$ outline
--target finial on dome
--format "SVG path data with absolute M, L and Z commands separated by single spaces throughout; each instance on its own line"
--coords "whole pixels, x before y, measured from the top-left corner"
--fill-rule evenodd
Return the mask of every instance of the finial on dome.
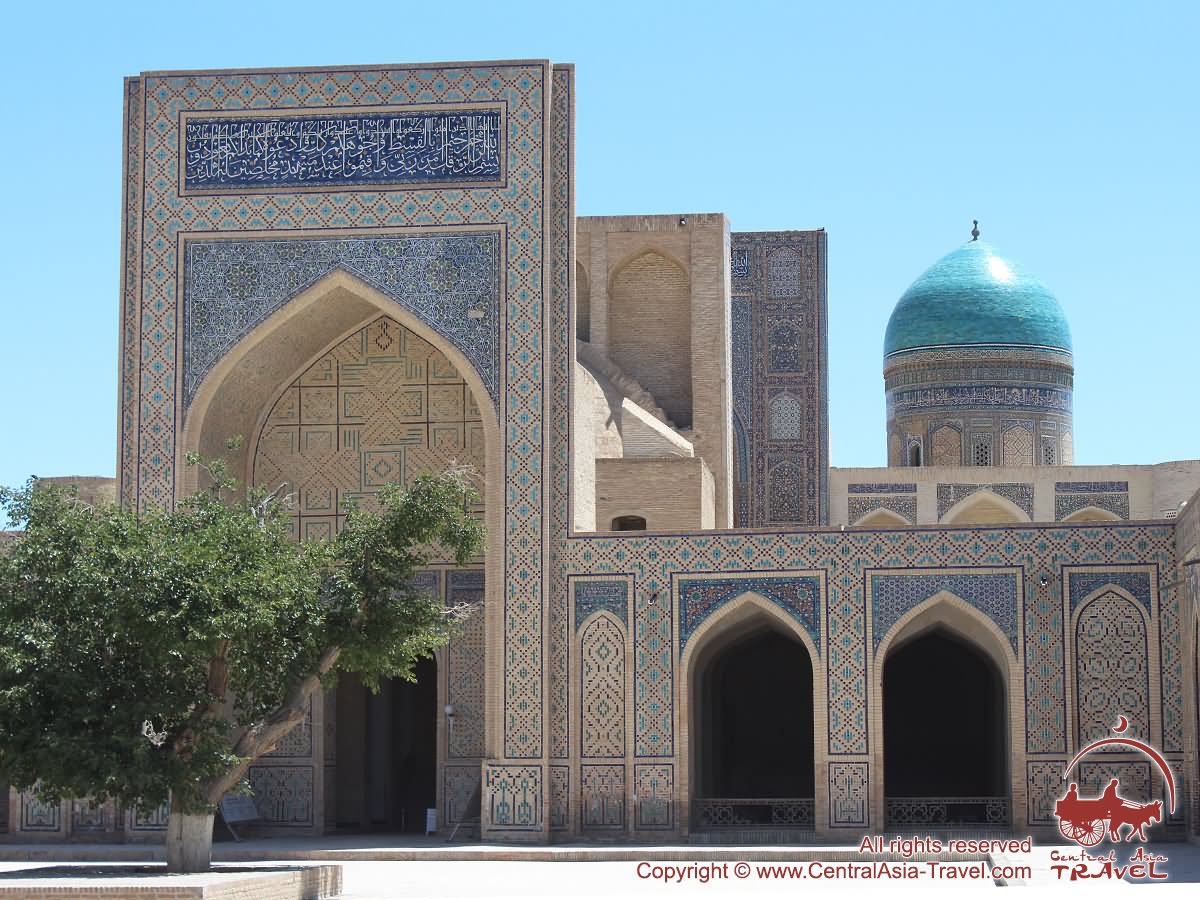
M 977 241 L 980 235 L 980 232 L 978 228 L 978 220 L 973 220 L 973 228 L 971 232 L 972 237 L 972 241 Z

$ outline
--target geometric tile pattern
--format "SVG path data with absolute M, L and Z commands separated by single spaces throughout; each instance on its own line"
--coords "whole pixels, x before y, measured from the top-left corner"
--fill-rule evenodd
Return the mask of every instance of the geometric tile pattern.
M 636 599 L 634 643 L 634 754 L 639 757 L 670 756 L 674 751 L 673 728 L 673 660 L 672 653 L 673 605 L 669 590 L 659 590 L 654 592 L 642 591 Z
M 634 766 L 634 795 L 636 799 L 636 817 L 635 828 L 641 830 L 671 830 L 674 826 L 674 805 L 673 764 L 639 764 Z
M 543 781 L 540 767 L 532 765 L 485 764 L 483 768 L 483 784 L 482 799 L 489 814 L 484 816 L 484 820 L 497 826 L 515 830 L 538 831 L 541 827 L 541 813 L 543 802 Z
M 446 825 L 454 825 L 471 817 L 470 803 L 471 795 L 479 790 L 481 773 L 480 766 L 446 765 L 443 770 L 444 821 Z
M 1054 814 L 1056 801 L 1065 793 L 1064 771 L 1066 760 L 1041 760 L 1027 762 L 1028 818 L 1029 825 L 1054 825 L 1058 822 Z
M 1149 693 L 1146 626 L 1143 614 L 1130 600 L 1114 591 L 1108 591 L 1089 601 L 1078 616 L 1075 632 L 1077 743 L 1080 747 L 1108 734 L 1120 714 L 1129 719 L 1128 736 L 1149 740 Z
M 550 765 L 550 827 L 552 831 L 559 831 L 569 829 L 569 787 L 570 767 L 563 765 Z
M 1033 519 L 1033 486 L 1029 484 L 1013 484 L 937 484 L 938 519 L 942 518 L 950 508 L 963 499 L 981 490 L 989 490 L 998 496 L 1006 498 Z
M 1058 580 L 1049 580 L 1044 586 L 1036 579 L 1026 584 L 1025 639 L 1026 747 L 1029 753 L 1068 752 L 1066 726 L 1066 660 L 1063 639 L 1063 606 Z
M 752 592 L 775 603 L 805 628 L 820 652 L 821 580 L 818 576 L 806 577 L 725 579 L 687 579 L 678 582 L 681 609 L 679 645 L 681 656 L 689 638 L 706 618 L 730 601 L 747 592 Z
M 483 425 L 472 391 L 446 357 L 423 339 L 391 318 L 383 315 L 324 355 L 283 391 L 264 422 L 254 459 L 253 478 L 255 485 L 273 488 L 286 483 L 285 493 L 292 495 L 294 534 L 306 539 L 336 533 L 345 517 L 344 501 L 353 499 L 369 510 L 380 487 L 390 482 L 409 483 L 418 473 L 442 471 L 454 461 L 475 466 L 481 474 L 485 463 Z
M 62 827 L 60 818 L 62 803 L 44 803 L 38 799 L 33 792 L 22 792 L 19 796 L 20 820 L 20 832 L 56 832 Z
M 940 591 L 948 591 L 990 617 L 1007 636 L 1015 652 L 1017 648 L 1017 589 L 1018 575 L 1011 571 L 1000 573 L 954 573 L 942 571 L 935 573 L 908 572 L 883 574 L 870 573 L 870 588 L 874 647 L 876 651 L 890 628 L 908 611 Z
M 447 688 L 446 702 L 454 708 L 453 722 L 447 722 L 446 756 L 452 758 L 482 757 L 485 753 L 485 653 L 484 574 L 482 570 L 450 570 L 447 594 L 447 605 L 470 604 L 475 609 L 461 627 L 461 632 L 450 642 L 445 653 Z
M 308 758 L 312 752 L 312 699 L 310 696 L 303 720 L 284 736 L 272 751 L 265 753 L 262 757 L 279 758 Z
M 573 177 L 573 67 L 555 66 L 552 73 L 550 123 L 549 240 L 550 262 L 548 322 L 544 336 L 551 348 L 548 368 L 550 387 L 550 408 L 559 412 L 547 418 L 550 437 L 548 446 L 549 462 L 550 534 L 565 535 L 572 518 L 570 502 L 569 416 L 561 412 L 569 409 L 571 359 L 576 326 L 573 320 L 573 280 L 576 276 Z M 569 755 L 570 689 L 569 655 L 573 637 L 568 635 L 570 599 L 564 571 L 557 565 L 550 572 L 546 631 L 547 651 L 544 688 L 549 730 L 549 756 L 562 759 Z M 564 783 L 561 796 L 567 797 Z
M 581 733 L 581 755 L 588 757 L 625 757 L 625 630 L 610 613 L 603 612 L 591 620 L 580 637 Z
M 581 827 L 585 830 L 621 830 L 624 826 L 625 792 L 625 765 L 581 765 L 581 806 L 582 816 Z
M 252 765 L 247 775 L 253 794 L 254 804 L 264 822 L 277 827 L 310 827 L 313 823 L 313 766 L 302 766 Z
M 869 807 L 868 762 L 830 762 L 829 767 L 829 785 L 830 825 L 834 827 L 869 827 Z
M 546 398 L 545 317 L 547 306 L 546 104 L 551 94 L 546 63 L 521 63 L 294 71 L 152 74 L 136 79 L 126 97 L 136 111 L 127 116 L 128 145 L 133 148 L 125 201 L 137 196 L 136 215 L 125 215 L 126 261 L 127 286 L 133 285 L 123 312 L 123 378 L 136 396 L 123 407 L 121 439 L 123 494 L 138 509 L 171 505 L 175 499 L 177 443 L 183 413 L 177 395 L 183 383 L 183 250 L 188 236 L 248 238 L 307 240 L 334 229 L 349 240 L 380 234 L 409 236 L 412 229 L 450 234 L 456 226 L 500 228 L 499 258 L 504 259 L 502 341 L 497 362 L 502 464 L 506 491 L 502 540 L 505 547 L 503 629 L 505 694 L 503 756 L 540 759 L 546 750 L 543 731 L 545 498 L 542 474 L 547 459 L 543 419 Z M 318 118 L 324 111 L 384 107 L 393 115 L 443 108 L 446 103 L 504 109 L 499 156 L 504 162 L 504 185 L 484 187 L 454 185 L 411 188 L 342 185 L 333 190 L 183 196 L 179 191 L 183 114 L 197 112 L 214 119 L 224 112 L 271 109 L 271 116 L 295 109 Z M 524 784 L 541 794 L 540 771 L 515 774 L 498 767 L 491 772 L 497 783 Z
M 748 569 L 773 578 L 792 567 L 807 574 L 824 569 L 828 610 L 822 642 L 828 645 L 826 665 L 830 755 L 868 753 L 866 678 L 865 578 L 867 569 L 909 569 L 913 567 L 951 567 L 954 575 L 995 574 L 998 566 L 1009 571 L 1020 565 L 1028 573 L 1046 572 L 1054 576 L 1060 566 L 1102 559 L 1120 560 L 1122 564 L 1169 565 L 1173 559 L 1173 531 L 1170 526 L 1100 524 L 1089 526 L 1025 525 L 906 531 L 787 532 L 749 531 L 655 537 L 583 535 L 559 541 L 557 557 L 565 571 L 593 576 L 630 575 L 638 587 L 635 605 L 635 667 L 640 665 L 643 612 L 651 595 L 660 600 L 672 578 L 704 572 L 712 577 L 745 578 Z M 1038 718 L 1037 735 L 1043 732 L 1042 722 L 1060 720 L 1066 680 L 1052 674 L 1027 691 L 1027 719 Z M 1049 591 L 1052 606 L 1055 578 L 1050 576 L 1048 589 L 1024 589 L 1023 619 L 1027 644 L 1034 629 L 1054 620 L 1038 607 Z M 664 698 L 671 698 L 677 673 L 665 655 L 653 671 Z M 993 609 L 989 614 L 1012 640 L 1007 611 Z M 1053 659 L 1060 658 L 1053 631 L 1045 651 Z M 1044 751 L 1064 752 L 1054 733 Z M 1038 657 L 1026 654 L 1026 685 L 1031 685 L 1029 668 Z M 634 737 L 639 754 L 648 749 L 639 730 Z M 658 610 L 665 621 L 673 613 L 669 605 Z M 986 607 L 988 598 L 976 597 Z M 640 688 L 634 690 L 640 705 Z
M 731 345 L 733 417 L 739 432 L 737 527 L 746 527 L 774 523 L 818 525 L 827 519 L 827 384 L 826 351 L 825 236 L 822 231 L 732 233 Z
M 499 277 L 500 238 L 496 232 L 341 238 L 270 240 L 188 240 L 185 245 L 185 275 L 183 405 L 186 410 L 205 376 L 245 335 L 296 296 L 334 270 L 343 270 L 367 283 L 415 314 L 462 351 L 478 372 L 492 401 L 497 404 Z M 469 310 L 483 310 L 482 318 L 468 316 Z
M 502 174 L 501 139 L 502 111 L 487 108 L 449 112 L 414 112 L 401 116 L 350 110 L 338 115 L 331 110 L 320 116 L 283 116 L 265 117 L 229 116 L 210 118 L 189 116 L 185 118 L 184 186 L 189 191 L 226 189 L 328 186 L 333 188 L 366 185 L 477 182 L 496 181 Z

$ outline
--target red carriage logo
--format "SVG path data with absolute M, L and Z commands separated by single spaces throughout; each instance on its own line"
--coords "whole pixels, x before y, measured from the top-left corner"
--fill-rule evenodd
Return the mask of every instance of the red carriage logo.
M 1107 836 L 1114 842 L 1122 841 L 1122 827 L 1130 826 L 1124 841 L 1147 841 L 1145 827 L 1163 820 L 1163 800 L 1155 800 L 1148 803 L 1138 803 L 1122 797 L 1119 791 L 1119 779 L 1113 778 L 1099 797 L 1083 798 L 1078 795 L 1078 785 L 1073 782 L 1064 796 L 1056 802 L 1055 812 L 1062 835 L 1084 847 L 1093 847 Z M 1118 736 L 1100 739 L 1083 748 L 1067 765 L 1064 775 L 1069 774 L 1084 756 L 1105 746 L 1122 746 L 1139 751 L 1158 766 L 1168 791 L 1169 813 L 1174 813 L 1176 802 L 1174 778 L 1169 766 L 1156 749 L 1134 738 Z M 1128 728 L 1128 719 L 1122 714 L 1112 732 L 1121 736 Z

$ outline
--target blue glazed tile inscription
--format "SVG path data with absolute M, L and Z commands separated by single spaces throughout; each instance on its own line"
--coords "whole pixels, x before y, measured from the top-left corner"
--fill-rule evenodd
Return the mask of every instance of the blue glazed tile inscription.
M 184 189 L 188 190 L 364 186 L 470 182 L 494 182 L 503 178 L 500 109 L 411 112 L 405 115 L 373 114 L 190 118 L 185 119 Z

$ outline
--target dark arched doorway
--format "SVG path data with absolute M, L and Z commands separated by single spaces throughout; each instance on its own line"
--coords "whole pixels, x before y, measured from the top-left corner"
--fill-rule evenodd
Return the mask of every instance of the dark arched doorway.
M 884 780 L 887 827 L 975 825 L 1000 828 L 1010 825 L 1009 780 L 1009 742 L 1004 680 L 990 656 L 952 632 L 938 627 L 890 650 L 883 669 Z
M 813 821 L 814 769 L 813 671 L 809 653 L 802 642 L 764 624 L 711 648 L 698 661 L 694 686 L 693 727 L 696 731 L 692 772 L 695 789 L 693 826 L 698 830 L 730 828 L 811 828 Z
M 381 679 L 379 693 L 373 694 L 353 675 L 342 676 L 337 686 L 336 823 L 339 830 L 373 830 L 403 832 L 423 832 L 425 825 L 425 811 L 436 806 L 437 778 L 437 666 L 433 658 L 425 658 L 414 666 L 415 683 L 397 679 Z

